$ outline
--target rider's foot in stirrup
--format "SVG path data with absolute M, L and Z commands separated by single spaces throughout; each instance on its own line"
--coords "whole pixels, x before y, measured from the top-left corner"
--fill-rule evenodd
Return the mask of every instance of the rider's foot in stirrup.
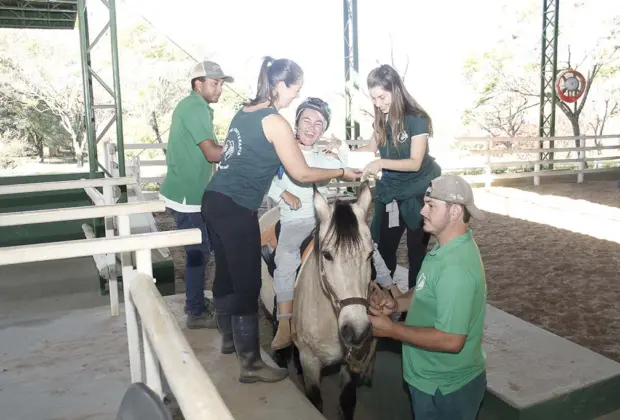
M 291 319 L 283 318 L 278 321 L 278 328 L 271 345 L 272 350 L 279 350 L 287 347 L 292 344 L 291 325 Z

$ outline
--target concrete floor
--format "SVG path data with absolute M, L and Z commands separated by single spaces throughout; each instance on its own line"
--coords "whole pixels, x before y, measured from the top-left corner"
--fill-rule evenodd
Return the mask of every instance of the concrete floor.
M 124 316 L 110 317 L 107 297 L 98 296 L 97 282 L 93 282 L 94 265 L 89 276 L 89 259 L 78 259 L 53 263 L 43 263 L 28 267 L 24 266 L 0 267 L 0 295 L 3 301 L 0 307 L 0 405 L 2 412 L 0 418 L 10 420 L 100 420 L 114 418 L 123 395 L 129 383 L 129 368 Z M 238 367 L 234 354 L 226 356 L 219 353 L 219 334 L 216 330 L 187 331 L 187 337 L 236 419 L 265 419 L 274 420 L 294 417 L 299 419 L 318 420 L 323 418 L 289 380 L 274 384 L 243 385 L 237 381 Z M 172 296 L 165 298 L 181 323 L 184 301 L 184 296 Z M 84 282 L 84 291 L 69 279 L 71 276 Z M 75 293 L 67 293 L 65 286 L 73 283 Z M 53 278 L 53 273 L 63 272 L 64 279 Z M 41 272 L 50 274 L 43 282 Z M 71 309 L 63 310 L 61 304 Z
M 108 297 L 99 296 L 93 259 L 86 258 L 19 266 L 0 267 L 0 418 L 10 420 L 100 420 L 113 418 L 129 382 L 129 371 L 124 317 L 109 317 Z M 485 346 L 489 369 L 489 388 L 502 394 L 504 400 L 518 406 L 529 405 L 620 374 L 619 364 L 489 306 L 485 329 Z M 315 410 L 290 379 L 274 384 L 242 385 L 237 380 L 238 366 L 234 355 L 220 355 L 219 350 L 220 338 L 216 330 L 185 330 L 186 336 L 236 419 L 320 419 L 324 417 Z M 356 420 L 388 419 L 412 419 L 407 394 L 402 385 L 399 354 L 384 349 L 378 353 L 373 386 L 359 388 Z M 333 420 L 338 396 L 337 376 L 325 379 L 322 388 L 327 409 L 325 417 Z M 165 297 L 172 311 L 182 324 L 183 295 Z M 612 413 L 600 419 L 613 420 L 620 418 L 620 413 Z

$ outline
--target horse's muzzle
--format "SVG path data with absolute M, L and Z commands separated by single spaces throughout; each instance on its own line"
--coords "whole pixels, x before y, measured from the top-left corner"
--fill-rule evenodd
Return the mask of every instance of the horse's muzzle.
M 359 347 L 363 345 L 370 337 L 372 333 L 371 323 L 368 323 L 362 331 L 356 331 L 356 329 L 351 323 L 347 322 L 340 328 L 341 338 L 346 347 Z

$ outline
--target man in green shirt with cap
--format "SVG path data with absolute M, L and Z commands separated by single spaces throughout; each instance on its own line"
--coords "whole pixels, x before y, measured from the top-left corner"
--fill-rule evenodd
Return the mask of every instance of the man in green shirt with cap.
M 472 189 L 464 179 L 456 175 L 448 174 L 434 179 L 427 191 L 421 213 L 424 220 L 424 230 L 436 237 L 436 245 L 426 255 L 418 274 L 415 288 L 395 299 L 383 293 L 375 293 L 371 299 L 370 318 L 375 336 L 392 338 L 403 342 L 403 367 L 404 379 L 409 384 L 415 420 L 475 420 L 486 389 L 486 365 L 482 342 L 486 304 L 486 285 L 484 269 L 479 250 L 468 225 L 470 218 L 483 219 L 485 215 L 475 206 Z M 404 325 L 392 322 L 388 315 L 396 311 L 408 311 Z
M 201 204 L 203 193 L 212 176 L 212 163 L 220 161 L 222 146 L 218 145 L 213 126 L 213 110 L 209 104 L 218 102 L 225 82 L 234 82 L 233 78 L 225 74 L 217 63 L 209 61 L 198 62 L 192 69 L 190 76 L 192 90 L 190 94 L 180 101 L 173 112 L 166 154 L 167 170 L 166 177 L 160 189 L 160 198 L 166 202 L 167 209 L 174 217 L 177 229 L 199 228 L 202 233 L 202 243 L 185 247 L 186 255 L 185 277 L 187 328 L 217 328 L 214 315 L 205 303 L 204 293 L 205 273 L 211 250 L 210 242 L 201 213 Z

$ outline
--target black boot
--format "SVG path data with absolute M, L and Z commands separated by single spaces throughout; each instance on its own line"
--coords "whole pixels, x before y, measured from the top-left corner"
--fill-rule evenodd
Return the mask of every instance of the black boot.
M 232 295 L 222 297 L 214 298 L 214 307 L 216 316 L 217 326 L 220 332 L 222 339 L 221 353 L 226 354 L 230 354 L 235 352 L 235 347 L 233 337 L 231 314 L 232 314 Z
M 260 352 L 258 320 L 257 314 L 251 315 L 232 315 L 232 322 L 234 342 L 240 367 L 240 374 L 239 381 L 243 383 L 253 383 L 258 381 L 267 382 L 276 382 L 285 379 L 288 375 L 288 369 L 275 368 L 268 365 L 262 360 Z

